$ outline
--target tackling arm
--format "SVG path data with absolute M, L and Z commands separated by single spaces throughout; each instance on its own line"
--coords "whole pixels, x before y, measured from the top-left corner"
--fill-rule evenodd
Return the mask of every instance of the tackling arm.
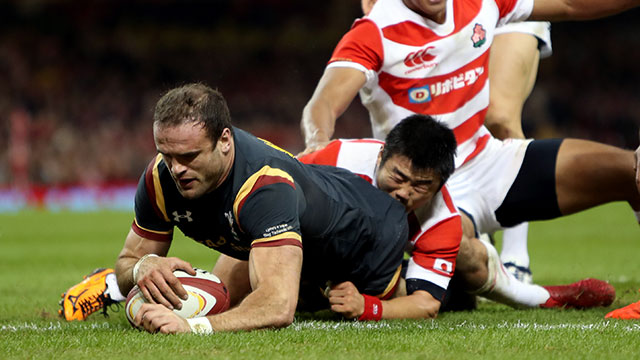
M 616 14 L 638 6 L 640 4 L 640 0 L 608 0 L 606 1 L 598 0 L 534 0 L 534 6 L 529 20 L 536 20 L 561 21 L 568 20 L 585 20 L 604 17 Z
M 336 119 L 344 112 L 355 97 L 366 81 L 366 75 L 359 70 L 345 67 L 335 67 L 326 69 L 316 88 L 312 97 L 304 108 L 301 123 L 301 129 L 305 139 L 306 149 L 301 155 L 303 155 L 322 148 L 329 142 L 334 132 Z
M 401 288 L 399 295 L 389 300 L 382 300 L 382 319 L 428 319 L 437 317 L 441 302 L 435 299 L 431 294 L 426 291 L 419 290 L 407 296 Z M 360 318 L 365 311 L 365 299 L 351 282 L 344 282 L 333 287 L 329 292 L 329 299 L 331 306 L 331 310 L 341 314 L 347 318 Z

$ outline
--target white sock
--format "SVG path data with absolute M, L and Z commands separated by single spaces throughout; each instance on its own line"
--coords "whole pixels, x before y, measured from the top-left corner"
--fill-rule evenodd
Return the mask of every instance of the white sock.
M 118 302 L 126 300 L 126 297 L 121 294 L 117 281 L 115 274 L 112 273 L 107 275 L 105 279 L 106 283 L 106 287 L 105 294 L 109 295 L 112 300 Z
M 519 281 L 503 267 L 502 262 L 496 250 L 491 244 L 481 241 L 487 250 L 488 260 L 488 273 L 487 282 L 479 289 L 475 293 L 494 301 L 518 308 L 537 307 L 546 302 L 550 296 L 549 291 L 538 285 L 527 284 Z
M 525 222 L 510 228 L 504 229 L 502 241 L 502 248 L 500 257 L 502 262 L 505 263 L 511 262 L 519 266 L 525 267 L 529 267 L 530 261 L 527 248 L 528 226 L 529 224 Z

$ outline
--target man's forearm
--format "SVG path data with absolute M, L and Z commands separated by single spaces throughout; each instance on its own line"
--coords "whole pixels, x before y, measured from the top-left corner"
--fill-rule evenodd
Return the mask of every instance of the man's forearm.
M 133 267 L 138 259 L 133 257 L 126 257 L 120 256 L 116 262 L 115 269 L 118 286 L 120 290 L 123 294 L 127 294 L 134 286 L 135 284 L 133 280 L 132 271 Z
M 383 310 L 382 315 L 382 319 L 423 319 L 436 318 L 440 308 L 441 302 L 435 299 L 428 293 L 424 291 L 417 291 L 411 295 L 394 298 L 386 301 L 382 301 Z
M 359 91 L 365 85 L 366 77 L 362 71 L 347 67 L 338 67 L 336 68 L 328 68 L 322 76 L 314 93 L 303 111 L 301 126 L 307 148 L 309 148 L 329 141 L 333 135 L 336 121 L 348 107 Z
M 264 291 L 268 289 L 260 289 L 251 293 L 237 306 L 223 313 L 208 317 L 212 325 L 213 331 L 228 331 L 251 330 L 265 328 L 279 328 L 288 326 L 293 322 L 295 313 L 297 298 L 288 298 L 277 293 L 277 291 Z
M 329 141 L 333 135 L 336 121 L 336 116 L 327 105 L 312 100 L 305 106 L 301 123 L 301 128 L 304 138 L 306 147 L 310 148 Z
M 606 1 L 598 0 L 566 0 L 562 1 L 554 0 L 535 0 L 533 11 L 529 20 L 545 20 L 554 21 L 577 20 L 586 20 L 607 17 L 630 9 L 640 5 L 640 0 L 610 0 Z

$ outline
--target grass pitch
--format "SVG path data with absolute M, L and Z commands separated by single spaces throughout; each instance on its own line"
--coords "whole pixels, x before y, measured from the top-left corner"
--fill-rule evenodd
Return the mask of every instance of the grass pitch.
M 137 358 L 143 359 L 205 358 L 228 359 L 392 359 L 455 358 L 555 359 L 594 358 L 628 359 L 640 357 L 640 321 L 605 321 L 603 317 L 609 310 L 640 300 L 640 234 L 634 217 L 625 204 L 614 204 L 555 221 L 534 223 L 530 225 L 529 245 L 535 282 L 542 284 L 569 283 L 585 277 L 595 277 L 610 281 L 617 289 L 617 299 L 611 307 L 584 311 L 570 310 L 515 310 L 493 303 L 482 303 L 475 312 L 444 313 L 434 321 L 384 321 L 377 323 L 360 323 L 341 320 L 328 313 L 318 314 L 316 318 L 301 313 L 287 329 L 215 334 L 211 336 L 185 335 L 152 335 L 134 330 L 128 323 L 122 311 L 112 312 L 108 319 L 94 313 L 86 322 L 67 323 L 57 317 L 59 295 L 96 267 L 112 266 L 128 231 L 133 215 L 126 213 L 70 213 L 24 212 L 0 215 L 0 358 L 5 359 L 89 359 Z M 169 254 L 191 261 L 194 266 L 211 269 L 218 254 L 178 235 Z

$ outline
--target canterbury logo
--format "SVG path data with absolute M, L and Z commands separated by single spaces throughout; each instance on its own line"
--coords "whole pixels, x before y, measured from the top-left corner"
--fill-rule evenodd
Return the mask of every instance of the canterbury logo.
M 411 67 L 419 65 L 425 62 L 428 62 L 434 60 L 435 56 L 427 52 L 435 47 L 430 46 L 420 50 L 416 52 L 412 52 L 407 55 L 404 60 L 404 64 L 408 67 Z
M 192 212 L 188 211 L 183 215 L 180 214 L 176 211 L 175 210 L 172 214 L 174 217 L 174 221 L 179 222 L 184 219 L 188 220 L 186 221 L 188 222 L 192 222 L 193 220 L 191 217 Z

